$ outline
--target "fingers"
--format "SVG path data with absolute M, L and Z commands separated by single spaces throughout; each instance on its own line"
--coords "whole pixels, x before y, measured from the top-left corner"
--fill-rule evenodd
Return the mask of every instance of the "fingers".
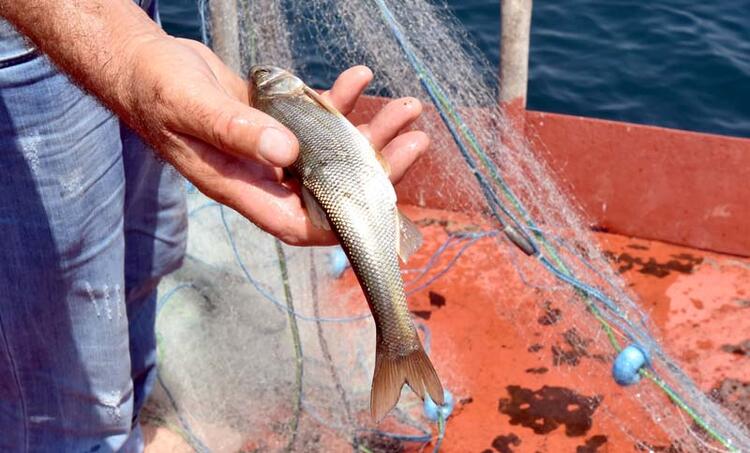
M 322 95 L 330 101 L 336 109 L 345 115 L 349 114 L 354 107 L 357 100 L 372 79 L 373 75 L 371 70 L 365 66 L 361 65 L 352 67 L 341 73 L 330 90 L 326 91 Z
M 177 105 L 195 113 L 176 115 L 176 131 L 199 139 L 221 150 L 242 158 L 254 160 L 272 166 L 284 167 L 293 163 L 298 153 L 298 145 L 296 137 L 279 122 L 267 115 L 250 107 L 222 92 L 211 84 L 196 88 L 191 99 L 186 101 L 184 106 Z
M 369 123 L 359 127 L 359 129 L 369 140 L 376 150 L 380 150 L 393 139 L 398 135 L 400 131 L 407 127 L 417 119 L 421 113 L 422 109 L 421 103 L 418 99 L 410 97 L 406 97 L 391 101 L 377 113 Z
M 304 207 L 301 199 L 296 192 L 278 183 L 268 180 L 260 180 L 243 182 L 235 180 L 230 180 L 224 190 L 229 197 L 225 204 L 229 205 L 247 218 L 252 220 L 255 225 L 290 245 L 332 245 L 338 243 L 335 235 L 330 231 L 318 229 L 311 222 Z
M 333 245 L 339 243 L 332 231 L 319 229 L 313 225 L 303 205 L 301 198 L 293 191 L 285 187 L 273 184 L 267 180 L 252 186 L 249 190 L 240 186 L 237 191 L 230 190 L 231 193 L 236 193 L 238 198 L 235 208 L 241 214 L 254 222 L 260 228 L 290 245 Z
M 402 134 L 397 137 L 381 150 L 382 155 L 388 162 L 391 170 L 390 177 L 391 181 L 395 184 L 399 182 L 408 169 L 429 146 L 430 141 L 428 135 L 421 131 L 411 131 Z
M 275 119 L 249 106 L 247 100 L 247 84 L 231 70 L 207 47 L 195 41 L 178 39 L 180 45 L 173 52 L 178 63 L 184 65 L 192 65 L 191 77 L 183 78 L 182 83 L 165 82 L 160 94 L 164 100 L 162 113 L 174 132 L 193 137 L 222 151 L 244 159 L 250 159 L 268 165 L 281 167 L 290 165 L 297 158 L 298 148 L 296 137 Z
M 173 161 L 174 166 L 204 194 L 220 203 L 230 207 L 253 222 L 258 227 L 291 245 L 329 245 L 337 243 L 335 235 L 330 231 L 317 229 L 310 221 L 297 191 L 292 187 L 285 185 L 281 179 L 280 169 L 238 159 L 207 144 L 202 143 L 183 135 L 175 135 L 173 146 L 184 148 L 189 146 L 192 152 L 189 157 Z M 185 152 L 176 154 L 186 156 Z

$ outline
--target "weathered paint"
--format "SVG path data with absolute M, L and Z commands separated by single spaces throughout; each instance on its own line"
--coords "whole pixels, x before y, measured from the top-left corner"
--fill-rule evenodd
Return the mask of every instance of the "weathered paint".
M 655 451 L 669 451 L 670 440 L 637 402 L 634 394 L 653 384 L 646 380 L 627 388 L 616 385 L 610 372 L 612 352 L 605 340 L 593 343 L 575 303 L 531 289 L 522 282 L 513 263 L 489 237 L 467 249 L 447 274 L 409 297 L 409 309 L 431 331 L 431 357 L 446 387 L 456 396 L 456 408 L 447 423 L 447 432 L 441 452 L 528 451 L 634 451 L 634 439 L 620 429 L 624 423 L 636 438 L 647 439 Z M 750 260 L 695 250 L 659 242 L 597 232 L 599 244 L 649 314 L 662 345 L 704 392 L 711 392 L 719 401 L 729 400 L 737 411 L 750 410 L 750 399 L 732 391 L 732 382 L 746 382 L 750 367 L 746 348 L 750 346 Z M 410 268 L 421 268 L 447 239 L 448 231 L 489 226 L 481 220 L 456 213 L 405 207 L 406 212 L 420 227 L 426 241 L 409 263 Z M 246 446 L 245 450 L 283 448 L 287 437 L 272 428 L 289 419 L 289 408 L 281 405 L 277 413 L 267 414 L 266 434 L 233 432 Z M 313 427 L 321 437 L 317 447 L 333 452 L 352 451 L 346 439 L 320 425 L 304 413 L 302 423 Z M 344 304 L 329 307 L 331 317 L 361 313 L 366 302 L 353 297 Z M 347 270 L 330 288 L 334 293 L 346 294 L 359 287 L 352 270 Z M 148 430 L 152 442 L 146 452 L 158 452 L 170 448 L 187 448 L 154 433 L 153 428 Z M 392 432 L 415 432 L 390 416 L 380 428 Z M 443 269 L 457 252 L 454 248 L 434 262 L 434 270 Z M 420 445 L 406 443 L 404 452 L 419 452 Z M 569 326 L 578 326 L 578 335 Z
M 614 233 L 660 240 L 692 247 L 745 256 L 750 255 L 750 140 L 746 139 L 542 112 L 524 111 L 518 101 L 510 104 L 514 124 L 523 128 L 536 149 L 545 149 L 538 155 L 547 157 L 549 165 L 560 177 L 563 185 L 584 208 L 593 225 Z M 411 169 L 408 177 L 398 186 L 399 200 L 404 203 L 439 209 L 453 209 L 457 206 L 479 209 L 481 201 L 445 199 L 444 194 L 425 190 L 425 181 L 429 181 L 428 187 L 450 186 L 452 179 L 471 176 L 446 172 L 425 158 Z M 355 123 L 364 121 L 386 101 L 382 98 L 362 97 L 352 116 Z M 429 106 L 424 109 L 429 121 L 441 121 Z
M 530 31 L 532 7 L 532 0 L 501 0 L 501 28 L 502 34 L 501 41 L 500 74 L 500 102 L 506 103 L 520 100 L 524 106 L 527 94 L 528 76 L 528 64 Z
M 750 140 L 580 117 L 529 111 L 526 115 L 526 130 L 536 146 L 545 146 L 549 153 L 549 165 L 560 174 L 570 190 L 596 225 L 615 233 L 659 240 L 727 253 L 750 256 Z

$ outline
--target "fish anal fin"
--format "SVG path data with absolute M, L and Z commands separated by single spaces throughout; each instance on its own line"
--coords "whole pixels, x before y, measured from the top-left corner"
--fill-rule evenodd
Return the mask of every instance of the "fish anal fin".
M 400 211 L 397 211 L 398 245 L 398 253 L 403 262 L 406 262 L 421 246 L 423 242 L 423 237 L 417 226 Z
M 371 393 L 371 399 L 370 404 L 372 417 L 379 423 L 398 402 L 403 385 L 408 384 L 413 391 L 423 399 L 427 392 L 437 405 L 443 405 L 443 389 L 436 372 L 428 356 L 420 344 L 419 348 L 406 355 L 394 357 L 379 347 L 376 353 L 376 362 Z
M 330 224 L 324 211 L 313 195 L 306 187 L 302 186 L 301 193 L 304 205 L 313 225 L 317 228 L 325 230 L 331 230 Z

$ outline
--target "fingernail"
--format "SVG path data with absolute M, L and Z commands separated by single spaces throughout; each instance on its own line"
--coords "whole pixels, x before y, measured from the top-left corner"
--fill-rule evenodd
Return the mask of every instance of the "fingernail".
M 258 150 L 260 157 L 275 165 L 284 166 L 291 164 L 295 156 L 292 142 L 286 133 L 278 129 L 271 127 L 267 127 L 261 133 L 259 141 Z

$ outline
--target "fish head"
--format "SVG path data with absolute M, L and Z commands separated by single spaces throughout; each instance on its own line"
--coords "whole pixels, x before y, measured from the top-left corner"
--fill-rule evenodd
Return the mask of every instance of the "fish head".
M 300 79 L 284 69 L 270 65 L 254 65 L 249 72 L 249 81 L 254 105 L 260 99 L 294 95 L 302 91 L 304 87 L 304 83 Z

